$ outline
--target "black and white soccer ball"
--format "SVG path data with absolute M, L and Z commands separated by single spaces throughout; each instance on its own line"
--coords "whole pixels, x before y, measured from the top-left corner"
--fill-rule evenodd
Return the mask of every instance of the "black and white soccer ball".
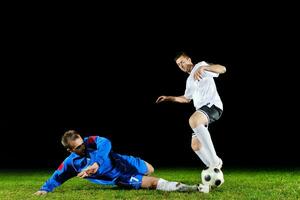
M 201 173 L 201 178 L 202 182 L 204 185 L 208 185 L 213 188 L 220 187 L 224 182 L 224 177 L 223 173 L 220 169 L 216 168 L 210 168 L 203 170 Z

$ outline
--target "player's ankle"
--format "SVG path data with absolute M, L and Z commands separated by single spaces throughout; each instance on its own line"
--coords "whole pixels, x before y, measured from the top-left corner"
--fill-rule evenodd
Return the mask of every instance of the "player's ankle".
M 205 184 L 198 184 L 198 191 L 201 192 L 205 193 L 209 193 L 210 189 L 210 186 Z
M 221 167 L 222 169 L 223 163 L 222 159 L 220 159 L 218 164 L 212 167 L 214 168 L 218 168 L 220 171 Z

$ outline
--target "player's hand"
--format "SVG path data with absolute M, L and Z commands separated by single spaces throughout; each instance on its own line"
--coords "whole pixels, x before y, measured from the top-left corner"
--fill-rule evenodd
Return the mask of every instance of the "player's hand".
M 78 172 L 77 177 L 82 178 L 84 178 L 90 175 L 86 173 L 88 172 L 85 171 L 83 171 L 79 173 Z
M 96 163 L 94 163 L 94 164 L 90 166 L 85 170 L 79 173 L 78 173 L 77 177 L 82 178 L 84 178 L 96 173 L 98 171 L 99 167 L 100 166 Z
M 39 196 L 41 195 L 45 195 L 49 192 L 41 190 L 36 192 L 33 194 Z
M 98 162 L 97 164 L 96 162 L 92 165 L 86 170 L 87 174 L 90 174 L 88 175 L 94 174 L 98 171 L 99 167 Z
M 207 67 L 203 66 L 201 67 L 195 71 L 194 75 L 194 79 L 197 80 L 203 79 L 202 78 L 202 77 L 204 74 L 206 68 Z
M 171 99 L 167 96 L 161 96 L 157 98 L 156 103 L 159 103 L 164 101 L 168 101 Z

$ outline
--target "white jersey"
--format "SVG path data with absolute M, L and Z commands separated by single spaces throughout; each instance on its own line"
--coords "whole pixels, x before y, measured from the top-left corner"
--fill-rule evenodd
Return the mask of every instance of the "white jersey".
M 213 104 L 214 105 L 223 110 L 223 105 L 219 95 L 213 78 L 219 76 L 219 74 L 205 70 L 204 73 L 199 81 L 194 79 L 194 72 L 202 66 L 206 66 L 209 65 L 205 62 L 203 61 L 198 63 L 193 67 L 193 68 L 186 82 L 186 87 L 184 96 L 188 99 L 192 99 L 194 105 L 196 109 L 198 109 L 205 105 L 209 106 L 210 108 Z

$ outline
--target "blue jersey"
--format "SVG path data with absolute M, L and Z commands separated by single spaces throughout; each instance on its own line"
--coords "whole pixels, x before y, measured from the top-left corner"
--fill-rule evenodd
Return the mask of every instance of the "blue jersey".
M 77 174 L 84 170 L 95 162 L 100 166 L 96 173 L 85 178 L 90 181 L 97 184 L 110 185 L 114 185 L 118 184 L 129 185 L 137 189 L 140 187 L 143 175 L 147 173 L 148 170 L 145 162 L 141 159 L 136 157 L 118 154 L 111 151 L 111 142 L 107 139 L 103 137 L 96 136 L 92 136 L 84 138 L 84 142 L 86 146 L 86 155 L 82 157 L 73 152 L 62 162 L 58 168 L 48 180 L 43 185 L 40 190 L 50 192 L 70 178 L 77 176 Z

